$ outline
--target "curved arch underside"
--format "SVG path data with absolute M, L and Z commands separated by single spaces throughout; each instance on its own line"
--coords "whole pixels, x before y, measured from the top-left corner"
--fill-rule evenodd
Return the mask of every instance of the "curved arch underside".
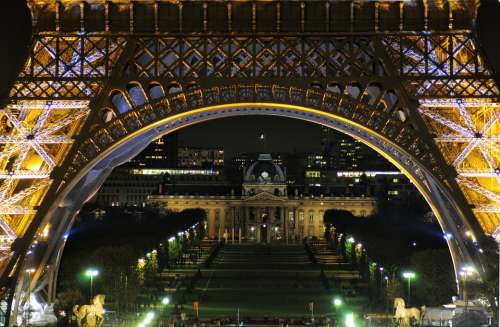
M 444 229 L 455 236 L 450 248 L 455 261 L 476 260 L 477 241 L 500 225 L 500 107 L 498 87 L 472 32 L 477 2 L 443 2 L 442 6 L 417 1 L 412 5 L 374 1 L 360 7 L 349 1 L 318 1 L 313 3 L 292 1 L 233 2 L 207 1 L 205 6 L 194 1 L 184 7 L 182 2 L 85 2 L 71 0 L 56 2 L 46 0 L 31 3 L 35 33 L 30 56 L 10 92 L 10 103 L 0 110 L 0 263 L 3 281 L 30 261 L 39 268 L 35 279 L 53 275 L 64 240 L 64 232 L 84 199 L 74 194 L 91 194 L 117 164 L 136 153 L 152 138 L 187 124 L 227 115 L 250 114 L 275 114 L 309 120 L 332 127 L 359 138 L 382 153 L 410 176 L 432 206 Z M 351 13 L 349 25 L 342 25 L 336 14 L 346 9 Z M 24 259 L 27 251 L 41 246 L 53 249 Z M 295 13 L 290 20 L 282 20 L 284 13 Z M 213 10 L 222 13 L 214 19 Z M 199 20 L 200 25 L 188 25 Z

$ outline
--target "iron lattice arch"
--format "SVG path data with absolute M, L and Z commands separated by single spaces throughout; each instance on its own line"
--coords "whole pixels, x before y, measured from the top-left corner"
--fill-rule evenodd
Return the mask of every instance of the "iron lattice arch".
M 406 150 L 414 158 L 443 180 L 446 176 L 438 164 L 439 159 L 432 154 L 432 149 L 405 118 L 406 110 L 400 107 L 401 102 L 393 89 L 386 90 L 380 83 L 373 83 L 363 86 L 357 83 L 343 85 L 336 83 L 328 92 L 319 88 L 302 88 L 280 84 L 231 84 L 204 88 L 195 87 L 191 84 L 191 90 L 183 91 L 179 84 L 165 86 L 155 81 L 144 84 L 137 82 L 128 83 L 121 91 L 113 90 L 100 111 L 101 121 L 97 121 L 91 128 L 90 137 L 83 142 L 68 170 L 64 180 L 70 181 L 90 162 L 101 155 L 103 151 L 125 139 L 135 132 L 170 117 L 180 116 L 181 121 L 190 120 L 189 113 L 200 109 L 212 107 L 216 108 L 228 107 L 232 104 L 242 104 L 267 103 L 271 104 L 300 106 L 341 117 L 379 134 Z M 170 94 L 164 92 L 169 87 L 176 89 Z
M 327 124 L 360 137 L 392 158 L 401 158 L 401 164 L 426 186 L 446 200 L 438 206 L 451 213 L 447 223 L 458 244 L 449 244 L 457 257 L 467 258 L 463 252 L 478 246 L 476 241 L 500 224 L 500 168 L 498 86 L 473 33 L 478 3 L 474 1 L 430 2 L 278 1 L 59 1 L 30 1 L 34 34 L 30 55 L 11 90 L 8 103 L 0 110 L 0 245 L 2 280 L 17 288 L 18 304 L 28 282 L 21 272 L 27 266 L 37 267 L 31 286 L 49 301 L 54 297 L 54 281 L 66 231 L 70 226 L 79 202 L 62 201 L 77 186 L 90 190 L 99 185 L 82 186 L 84 172 L 110 154 L 111 150 L 153 126 L 157 134 L 166 129 L 157 125 L 167 121 L 183 126 L 188 120 L 205 121 L 211 110 L 246 113 L 256 113 L 256 103 L 268 104 L 267 114 L 277 113 Z M 116 159 L 101 171 L 101 181 L 120 160 Z M 68 209 L 63 215 L 56 207 Z

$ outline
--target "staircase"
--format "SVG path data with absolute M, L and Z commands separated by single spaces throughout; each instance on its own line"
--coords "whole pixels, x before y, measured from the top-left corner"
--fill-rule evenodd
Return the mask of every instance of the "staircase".
M 206 262 L 217 246 L 219 242 L 212 240 L 202 240 L 198 245 L 188 248 L 176 262 L 174 265 L 175 268 L 196 268 L 200 265 Z
M 271 316 L 308 316 L 307 306 L 308 302 L 315 302 L 318 307 L 318 313 L 330 309 L 330 296 L 324 287 L 320 278 L 320 270 L 311 263 L 303 245 L 267 244 L 227 244 L 222 247 L 209 268 L 203 269 L 201 278 L 199 278 L 194 291 L 205 308 L 216 308 L 227 314 L 233 314 L 239 308 L 242 316 L 254 317 Z M 219 311 L 211 312 L 206 309 L 204 315 L 221 315 Z
M 320 239 L 322 240 L 316 240 L 308 243 L 309 246 L 316 260 L 317 264 L 327 267 L 342 268 L 347 268 L 350 264 L 342 255 L 338 253 L 333 249 L 331 247 L 326 240 Z
M 300 270 L 310 268 L 310 261 L 302 245 L 283 245 L 277 244 L 269 245 L 249 244 L 237 245 L 226 245 L 221 249 L 219 254 L 214 261 L 214 268 L 221 269 L 257 270 L 261 269 L 268 270 Z
M 263 244 L 250 243 L 238 244 L 226 244 L 219 246 L 215 243 L 206 242 L 199 246 L 203 255 L 198 255 L 195 263 L 167 271 L 162 273 L 163 291 L 173 294 L 173 301 L 183 305 L 186 312 L 190 315 L 195 315 L 190 305 L 195 301 L 199 302 L 201 315 L 206 319 L 212 317 L 234 316 L 238 310 L 241 318 L 284 317 L 310 319 L 309 303 L 313 302 L 315 315 L 332 314 L 332 294 L 338 293 L 343 285 L 339 284 L 338 274 L 346 274 L 344 282 L 349 283 L 358 277 L 357 273 L 339 256 L 328 249 L 326 242 L 319 242 L 309 247 L 309 252 L 303 244 L 292 244 L 288 245 L 279 243 Z M 317 255 L 319 264 L 315 264 L 311 257 Z
M 324 239 L 311 241 L 306 244 L 314 256 L 314 260 L 318 266 L 320 266 L 324 271 L 325 285 L 334 286 L 337 288 L 341 287 L 344 281 L 358 281 L 362 279 L 359 270 L 353 267 L 350 262 L 330 246 L 330 244 Z

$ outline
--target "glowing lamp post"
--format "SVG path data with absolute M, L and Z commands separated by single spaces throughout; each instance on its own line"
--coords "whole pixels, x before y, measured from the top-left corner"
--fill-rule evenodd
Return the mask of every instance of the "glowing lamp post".
M 353 313 L 347 313 L 345 317 L 345 326 L 348 327 L 356 327 L 354 315 Z
M 99 271 L 95 269 L 87 269 L 85 273 L 86 276 L 90 278 L 90 299 L 92 302 L 93 294 L 93 278 L 99 275 Z
M 342 300 L 340 298 L 336 297 L 333 300 L 333 304 L 335 308 L 340 308 L 338 307 L 342 306 Z
M 411 296 L 411 280 L 415 278 L 416 278 L 416 274 L 414 272 L 408 271 L 407 272 L 403 272 L 403 278 L 407 280 L 408 290 L 408 298 L 407 300 L 408 304 L 406 305 L 410 306 Z
M 163 306 L 162 307 L 160 314 L 161 314 L 160 317 L 162 320 L 166 318 L 166 307 L 170 304 L 170 300 L 171 301 L 169 296 L 166 296 L 162 298 L 161 302 Z M 159 325 L 163 325 L 163 320 L 162 323 Z

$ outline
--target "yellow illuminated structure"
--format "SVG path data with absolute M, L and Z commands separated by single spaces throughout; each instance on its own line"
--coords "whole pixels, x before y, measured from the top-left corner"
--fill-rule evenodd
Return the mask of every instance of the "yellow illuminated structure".
M 483 273 L 481 241 L 500 224 L 499 89 L 474 33 L 479 2 L 471 0 L 458 1 L 264 1 L 62 0 L 31 0 L 33 41 L 29 57 L 11 89 L 7 103 L 0 111 L 0 262 L 2 293 L 8 302 L 7 326 L 15 325 L 30 284 L 40 303 L 51 303 L 55 297 L 55 280 L 60 259 L 75 213 L 94 194 L 113 168 L 135 156 L 151 141 L 185 126 L 217 118 L 244 115 L 276 115 L 311 121 L 346 133 L 375 149 L 408 176 L 428 202 L 442 226 L 457 271 L 466 264 L 474 264 L 480 277 Z M 28 278 L 23 272 L 30 267 L 37 268 Z

